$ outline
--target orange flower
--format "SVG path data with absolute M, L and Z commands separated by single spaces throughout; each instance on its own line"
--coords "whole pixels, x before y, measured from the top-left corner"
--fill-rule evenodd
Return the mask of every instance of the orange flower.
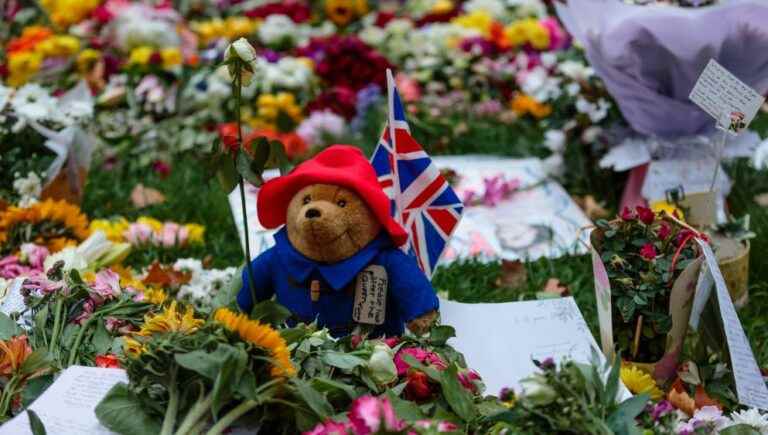
M 0 376 L 11 376 L 17 372 L 28 356 L 32 353 L 32 349 L 27 340 L 27 336 L 23 335 L 6 340 L 0 340 Z
M 13 39 L 7 44 L 6 49 L 7 54 L 24 51 L 32 50 L 37 44 L 53 35 L 52 30 L 46 27 L 40 26 L 28 26 L 23 31 L 21 36 Z
M 305 140 L 295 132 L 287 133 L 279 133 L 269 129 L 257 129 L 246 136 L 243 141 L 245 149 L 250 149 L 251 142 L 260 137 L 264 137 L 271 141 L 272 140 L 276 140 L 280 142 L 284 145 L 286 156 L 291 160 L 306 153 L 309 147 Z
M 530 114 L 539 119 L 543 118 L 549 115 L 552 111 L 551 106 L 539 102 L 529 95 L 523 94 L 516 94 L 511 103 L 511 109 L 519 116 L 523 116 L 527 114 Z

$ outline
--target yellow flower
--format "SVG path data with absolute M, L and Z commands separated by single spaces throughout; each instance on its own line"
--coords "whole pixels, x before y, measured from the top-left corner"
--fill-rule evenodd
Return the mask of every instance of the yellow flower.
M 545 28 L 538 22 L 533 22 L 528 26 L 527 31 L 529 41 L 533 47 L 539 50 L 543 50 L 549 47 L 550 41 L 549 31 Z
M 621 379 L 625 386 L 634 394 L 648 394 L 652 400 L 656 401 L 660 399 L 663 395 L 662 391 L 660 390 L 651 376 L 634 366 L 628 365 L 622 365 L 620 372 Z
M 337 25 L 341 26 L 345 26 L 354 19 L 362 16 L 366 14 L 368 10 L 367 0 L 326 0 L 324 9 L 327 17 Z
M 77 68 L 80 73 L 84 73 L 90 71 L 93 66 L 101 57 L 101 51 L 90 48 L 87 48 L 78 54 L 76 61 Z
M 483 36 L 487 37 L 490 35 L 491 27 L 493 23 L 493 17 L 487 12 L 483 10 L 476 10 L 471 13 L 459 16 L 453 19 L 451 22 L 465 28 L 478 30 Z
M 144 66 L 148 64 L 152 55 L 154 52 L 154 48 L 147 46 L 141 46 L 135 48 L 130 52 L 128 62 L 129 65 L 139 65 Z
M 162 290 L 157 288 L 152 287 L 146 288 L 142 282 L 144 301 L 145 301 L 151 304 L 158 305 L 162 304 L 168 299 L 168 295 Z
M 49 199 L 25 208 L 11 207 L 0 213 L 0 246 L 7 242 L 9 237 L 19 225 L 32 225 L 37 226 L 41 229 L 30 233 L 15 242 L 33 242 L 47 247 L 52 253 L 57 252 L 67 246 L 74 245 L 84 240 L 89 236 L 88 219 L 77 206 L 70 204 L 63 200 L 57 201 Z
M 226 29 L 224 21 L 218 18 L 217 18 L 206 21 L 192 23 L 191 28 L 196 32 L 200 39 L 202 44 L 206 45 L 210 42 L 221 37 L 225 33 Z
M 194 244 L 197 243 L 203 243 L 204 239 L 203 240 L 205 230 L 205 226 L 198 224 L 185 224 L 188 231 L 188 238 L 189 242 Z
M 661 200 L 662 201 L 657 201 L 650 204 L 650 208 L 657 214 L 661 213 L 662 211 L 668 214 L 676 217 L 682 221 L 684 217 L 684 214 L 682 210 L 677 207 L 673 204 L 668 203 L 667 201 Z
M 101 2 L 101 0 L 42 0 L 41 4 L 49 13 L 53 22 L 61 27 L 68 27 L 81 21 L 87 17 Z
M 47 57 L 69 56 L 77 52 L 80 47 L 80 41 L 76 37 L 68 35 L 57 35 L 41 42 L 35 49 Z
M 9 85 L 16 87 L 26 83 L 32 76 L 38 72 L 43 60 L 43 56 L 39 53 L 32 51 L 28 51 L 24 52 L 16 52 L 9 56 L 8 61 L 8 65 L 9 75 L 7 80 Z
M 249 319 L 245 314 L 239 313 L 235 313 L 226 308 L 219 308 L 214 315 L 214 320 L 222 325 L 228 330 L 238 334 L 240 338 L 257 346 L 269 351 L 271 356 L 274 361 L 271 371 L 272 376 L 288 377 L 296 375 L 296 371 L 291 362 L 290 357 L 290 352 L 285 341 L 277 331 L 268 325 L 263 324 L 256 320 Z
M 448 0 L 437 0 L 433 5 L 431 9 L 431 13 L 436 14 L 444 14 L 449 12 L 454 9 L 454 5 L 452 1 Z
M 134 359 L 139 357 L 145 350 L 145 346 L 138 341 L 132 338 L 128 337 L 124 337 L 123 347 L 123 351 L 125 355 L 129 357 Z
M 523 116 L 527 114 L 530 114 L 539 119 L 546 117 L 551 113 L 551 106 L 540 103 L 530 96 L 523 94 L 516 94 L 511 103 L 511 109 L 519 116 Z
M 234 16 L 227 18 L 226 23 L 222 30 L 222 34 L 230 41 L 253 34 L 257 26 L 257 21 L 241 16 Z
M 183 60 L 182 54 L 179 48 L 175 47 L 170 47 L 166 48 L 163 48 L 160 53 L 164 68 L 169 69 L 181 64 Z
M 137 219 L 136 223 L 143 224 L 148 226 L 155 232 L 160 232 L 163 227 L 163 223 L 156 219 L 151 217 L 146 216 L 142 216 Z
M 261 94 L 257 100 L 257 106 L 258 120 L 267 125 L 273 125 L 277 120 L 281 112 L 286 115 L 297 124 L 302 121 L 302 109 L 296 102 L 294 95 L 288 92 L 282 92 L 275 94 Z
M 188 305 L 183 313 L 177 309 L 177 301 L 173 300 L 160 314 L 147 314 L 144 319 L 144 323 L 138 333 L 141 336 L 149 336 L 157 333 L 174 332 L 180 332 L 186 334 L 190 334 L 194 332 L 203 324 L 203 320 L 194 318 L 194 309 Z
M 129 228 L 130 224 L 126 219 L 122 217 L 116 220 L 98 219 L 92 221 L 90 225 L 90 232 L 100 231 L 104 232 L 109 240 L 115 242 L 122 242 L 125 240 L 124 235 L 125 231 Z
M 529 42 L 535 48 L 541 50 L 549 48 L 550 38 L 548 30 L 535 19 L 530 18 L 513 22 L 504 29 L 504 34 L 508 43 L 513 46 L 519 46 Z

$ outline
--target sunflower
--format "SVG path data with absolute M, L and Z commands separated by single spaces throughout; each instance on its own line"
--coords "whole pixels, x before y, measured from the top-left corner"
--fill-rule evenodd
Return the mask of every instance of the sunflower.
M 149 336 L 156 333 L 173 332 L 180 332 L 186 334 L 190 334 L 196 331 L 204 322 L 202 319 L 196 319 L 194 316 L 194 309 L 188 305 L 183 313 L 177 308 L 177 301 L 172 301 L 170 305 L 164 308 L 162 312 L 158 314 L 147 314 L 144 319 L 144 323 L 138 333 L 141 336 Z
M 88 219 L 78 207 L 63 200 L 57 201 L 48 199 L 25 208 L 15 207 L 10 207 L 0 214 L 0 244 L 4 251 L 13 251 L 24 243 L 31 242 L 46 246 L 50 252 L 55 253 L 68 246 L 76 244 L 86 239 L 90 235 Z
M 249 319 L 245 314 L 241 314 L 235 313 L 225 308 L 219 308 L 214 315 L 214 319 L 230 331 L 235 332 L 244 340 L 269 351 L 275 363 L 272 368 L 271 373 L 273 376 L 286 377 L 294 376 L 296 372 L 290 360 L 290 354 L 285 341 L 275 329 L 256 320 Z
M 656 401 L 660 399 L 663 395 L 662 391 L 658 388 L 656 383 L 650 375 L 633 366 L 622 365 L 620 372 L 621 379 L 625 386 L 634 394 L 648 394 L 652 400 Z
M 144 345 L 138 341 L 134 339 L 129 337 L 125 337 L 123 344 L 123 351 L 125 355 L 131 358 L 138 358 L 145 350 Z
M 164 303 L 168 299 L 168 295 L 162 290 L 157 288 L 145 286 L 143 291 L 143 300 L 148 303 L 156 305 L 160 305 Z

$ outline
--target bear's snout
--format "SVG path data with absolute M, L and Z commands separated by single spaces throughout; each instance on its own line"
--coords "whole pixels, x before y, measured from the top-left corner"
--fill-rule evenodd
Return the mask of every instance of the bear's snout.
M 305 217 L 309 219 L 317 218 L 321 217 L 322 214 L 318 209 L 314 208 L 309 208 L 305 213 Z

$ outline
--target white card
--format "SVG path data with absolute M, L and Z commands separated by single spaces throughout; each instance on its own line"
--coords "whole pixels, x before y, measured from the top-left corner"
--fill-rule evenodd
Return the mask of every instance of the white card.
M 355 287 L 355 296 L 353 306 L 353 319 L 355 322 L 373 325 L 380 325 L 384 323 L 386 311 L 386 306 L 388 282 L 388 278 L 386 270 L 383 266 L 377 265 L 369 265 L 358 274 Z
M 62 372 L 51 386 L 28 407 L 38 415 L 45 427 L 48 434 L 63 435 L 80 435 L 84 434 L 99 435 L 110 435 L 114 433 L 100 424 L 95 414 L 95 408 L 113 386 L 120 382 L 128 382 L 127 376 L 124 370 L 120 369 L 89 367 L 81 366 L 71 366 Z M 0 426 L 0 435 L 31 435 L 28 414 L 24 412 Z
M 764 381 L 748 340 L 737 314 L 725 282 L 718 265 L 716 257 L 708 243 L 701 240 L 696 239 L 704 254 L 707 270 L 711 277 L 715 287 L 716 295 L 731 360 L 731 366 L 736 386 L 736 391 L 740 404 L 768 411 L 768 389 Z M 696 298 L 703 298 L 707 296 L 706 283 L 701 289 L 697 288 Z M 697 308 L 707 302 L 694 299 L 694 306 L 699 316 L 702 310 Z M 693 323 L 698 324 L 698 317 Z
M 612 323 L 612 314 L 611 289 L 607 271 L 599 253 L 592 247 L 591 252 L 596 300 L 597 304 L 598 316 L 602 349 L 605 355 L 613 358 L 614 352 L 614 345 Z
M 715 119 L 720 127 L 733 134 L 737 134 L 744 130 L 752 121 L 764 101 L 763 96 L 740 80 L 713 59 L 711 59 L 699 77 L 689 96 L 690 100 Z
M 265 229 L 258 220 L 257 205 L 258 188 L 246 182 L 245 185 L 245 203 L 249 229 L 247 232 L 252 260 L 265 251 L 270 247 L 274 245 L 273 237 L 276 231 Z M 243 222 L 240 187 L 236 186 L 235 188 L 228 196 L 230 207 L 237 230 L 240 237 L 243 252 L 245 252 L 245 231 Z M 262 175 L 265 181 L 279 176 L 279 171 L 275 169 L 271 169 L 265 171 Z
M 498 394 L 503 387 L 510 387 L 520 392 L 520 381 L 538 371 L 531 359 L 543 360 L 551 356 L 557 362 L 568 359 L 583 363 L 591 362 L 593 351 L 597 353 L 604 364 L 604 358 L 579 309 L 572 297 L 554 299 L 501 303 L 469 304 L 440 299 L 441 323 L 455 327 L 456 336 L 448 342 L 463 353 L 469 366 L 480 374 L 489 394 Z
M 651 161 L 651 156 L 645 141 L 634 139 L 627 139 L 617 146 L 611 148 L 601 160 L 598 165 L 602 168 L 611 168 L 615 171 L 620 172 L 642 165 Z

